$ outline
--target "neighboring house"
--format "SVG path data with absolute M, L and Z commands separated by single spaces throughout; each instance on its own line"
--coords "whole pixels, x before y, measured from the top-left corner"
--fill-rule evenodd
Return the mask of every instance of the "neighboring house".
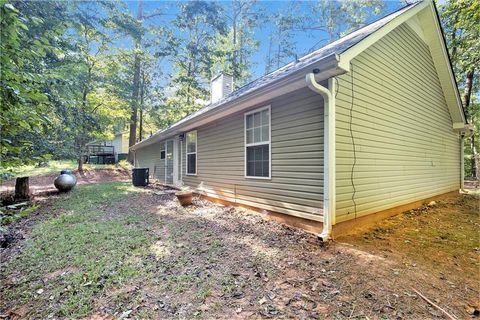
M 89 163 L 102 164 L 115 163 L 121 160 L 127 159 L 128 153 L 128 132 L 124 131 L 115 134 L 113 140 L 100 141 L 98 140 L 87 143 L 87 162 Z
M 129 135 L 129 131 L 126 131 L 115 134 L 113 141 L 112 139 L 112 146 L 114 147 L 115 161 L 116 162 L 117 162 L 121 160 L 126 160 L 128 156 Z
M 469 133 L 435 6 L 431 0 L 409 5 L 233 92 L 231 76 L 223 75 L 213 79 L 211 104 L 131 147 L 137 167 L 149 167 L 152 177 L 170 185 L 185 185 L 208 197 L 263 210 L 276 219 L 320 234 L 321 239 L 329 239 L 332 231 L 341 232 L 368 220 L 385 216 L 420 205 L 421 201 L 460 190 L 463 183 L 462 138 Z

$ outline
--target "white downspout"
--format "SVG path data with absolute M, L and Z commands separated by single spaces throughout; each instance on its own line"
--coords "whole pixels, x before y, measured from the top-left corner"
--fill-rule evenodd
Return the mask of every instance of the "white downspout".
M 183 186 L 183 139 L 185 139 L 185 137 L 181 139 L 180 140 L 180 169 L 179 167 L 180 173 L 180 186 L 184 187 Z
M 309 88 L 323 97 L 324 103 L 324 186 L 323 209 L 323 230 L 318 236 L 321 241 L 327 241 L 331 239 L 332 235 L 332 227 L 335 222 L 335 172 L 336 170 L 335 159 L 335 83 L 333 78 L 328 79 L 328 89 L 316 82 L 315 73 L 313 72 L 306 75 L 306 81 Z
M 461 169 L 460 176 L 460 187 L 461 191 L 464 191 L 464 150 L 464 134 L 460 134 L 460 171 Z

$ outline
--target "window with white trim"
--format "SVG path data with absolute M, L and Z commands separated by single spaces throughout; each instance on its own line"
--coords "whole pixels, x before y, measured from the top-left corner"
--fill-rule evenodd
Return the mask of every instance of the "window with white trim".
M 187 133 L 186 134 L 186 174 L 189 175 L 196 175 L 197 173 L 197 131 L 191 131 Z
M 161 160 L 165 160 L 166 156 L 165 145 L 165 143 L 161 143 L 163 144 L 160 144 L 160 158 Z
M 270 133 L 271 125 L 270 116 L 270 106 L 245 113 L 245 176 L 253 178 L 270 178 Z

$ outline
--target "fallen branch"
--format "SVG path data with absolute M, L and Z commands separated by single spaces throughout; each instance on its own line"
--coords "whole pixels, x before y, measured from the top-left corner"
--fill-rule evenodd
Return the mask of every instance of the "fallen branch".
M 433 306 L 446 315 L 449 319 L 453 320 L 457 320 L 457 318 L 450 314 L 445 310 L 430 300 L 422 294 L 419 291 L 412 287 L 412 290 L 424 300 L 428 303 Z

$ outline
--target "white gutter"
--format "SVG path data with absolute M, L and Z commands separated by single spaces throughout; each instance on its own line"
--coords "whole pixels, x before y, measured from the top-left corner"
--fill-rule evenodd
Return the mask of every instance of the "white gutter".
M 318 83 L 315 78 L 315 73 L 312 72 L 306 75 L 306 81 L 309 88 L 323 97 L 324 103 L 324 185 L 323 208 L 323 230 L 318 236 L 321 241 L 327 241 L 331 239 L 332 235 L 332 226 L 335 221 L 335 169 L 335 110 L 335 85 L 334 78 L 328 78 L 328 89 Z

